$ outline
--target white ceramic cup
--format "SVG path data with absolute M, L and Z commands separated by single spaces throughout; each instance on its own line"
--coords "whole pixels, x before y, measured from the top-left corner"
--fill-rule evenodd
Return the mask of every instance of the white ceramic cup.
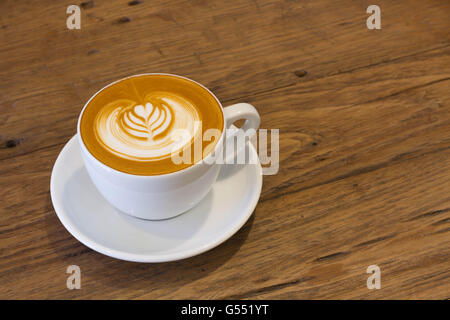
M 81 118 L 86 107 L 95 96 L 106 88 L 124 79 L 121 79 L 106 86 L 97 92 L 85 105 L 79 117 L 77 129 L 82 157 L 89 175 L 93 183 L 106 200 L 116 208 L 125 213 L 142 219 L 157 220 L 170 218 L 189 210 L 201 201 L 211 189 L 218 175 L 221 164 L 211 161 L 210 157 L 222 150 L 227 129 L 236 121 L 242 119 L 246 120 L 242 127 L 244 131 L 251 129 L 257 130 L 261 121 L 258 112 L 252 105 L 245 103 L 240 103 L 224 108 L 215 95 L 202 85 L 192 80 L 177 75 L 165 74 L 189 80 L 206 89 L 216 100 L 224 117 L 224 125 L 220 138 L 213 151 L 206 157 L 193 165 L 182 170 L 167 174 L 143 176 L 126 173 L 116 170 L 104 164 L 98 160 L 88 151 L 81 138 L 80 127 Z M 161 73 L 139 74 L 131 77 L 147 75 L 161 75 Z

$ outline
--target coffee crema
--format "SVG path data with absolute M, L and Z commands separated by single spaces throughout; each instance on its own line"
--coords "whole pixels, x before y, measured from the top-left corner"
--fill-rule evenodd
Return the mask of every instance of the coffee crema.
M 194 141 L 201 140 L 205 131 L 209 129 L 223 130 L 224 119 L 220 105 L 213 95 L 204 88 L 193 81 L 177 76 L 153 74 L 134 76 L 121 80 L 103 89 L 92 98 L 85 108 L 81 118 L 80 131 L 83 142 L 90 153 L 105 165 L 122 172 L 138 175 L 155 175 L 171 173 L 187 168 L 201 159 L 194 159 L 195 154 L 193 147 Z M 172 161 L 172 153 L 179 153 L 186 152 L 188 147 L 192 149 L 188 151 L 191 158 L 191 162 L 177 164 Z M 206 157 L 213 149 L 217 141 L 202 141 L 202 158 Z M 189 134 L 182 135 L 175 135 L 180 129 Z

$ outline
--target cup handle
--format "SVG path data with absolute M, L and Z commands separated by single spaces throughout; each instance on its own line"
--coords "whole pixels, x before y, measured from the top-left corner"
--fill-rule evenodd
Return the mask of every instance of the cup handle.
M 224 108 L 225 127 L 228 129 L 235 121 L 244 119 L 246 120 L 242 128 L 245 132 L 250 129 L 258 130 L 260 123 L 260 118 L 259 114 L 255 108 L 251 104 L 245 103 L 238 103 Z
M 245 150 L 245 145 L 240 146 L 238 145 L 236 150 L 233 144 L 235 140 L 234 137 L 238 135 L 238 133 L 243 131 L 245 135 L 248 131 L 253 129 L 254 131 L 258 130 L 260 123 L 260 117 L 256 109 L 251 105 L 247 103 L 239 103 L 224 108 L 224 112 L 225 128 L 230 129 L 231 125 L 236 121 L 241 120 L 245 120 L 245 122 L 241 128 L 237 130 L 227 130 L 225 142 L 225 154 L 224 163 L 230 163 L 234 164 L 235 160 L 238 155 L 243 155 L 242 151 Z M 250 131 L 248 138 L 254 136 Z

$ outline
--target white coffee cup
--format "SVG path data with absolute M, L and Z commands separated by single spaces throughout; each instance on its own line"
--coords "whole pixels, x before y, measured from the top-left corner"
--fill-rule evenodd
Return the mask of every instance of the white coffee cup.
M 88 151 L 81 138 L 80 127 L 81 118 L 86 107 L 89 103 L 99 92 L 121 80 L 112 83 L 99 90 L 85 105 L 79 117 L 77 129 L 81 152 L 86 168 L 93 183 L 106 200 L 117 209 L 129 215 L 144 219 L 157 220 L 171 218 L 189 210 L 201 201 L 211 189 L 218 175 L 221 165 L 209 159 L 222 150 L 227 129 L 236 121 L 242 119 L 246 120 L 242 127 L 244 131 L 251 129 L 257 130 L 261 121 L 258 112 L 252 105 L 245 103 L 240 103 L 224 108 L 215 95 L 202 85 L 190 79 L 175 75 L 171 75 L 189 80 L 203 87 L 217 100 L 224 118 L 224 125 L 220 138 L 213 151 L 206 157 L 193 165 L 182 170 L 167 174 L 143 176 L 126 173 L 116 170 L 104 164 L 98 160 Z M 161 75 L 161 73 L 154 73 L 150 74 L 141 74 L 136 76 L 157 74 Z

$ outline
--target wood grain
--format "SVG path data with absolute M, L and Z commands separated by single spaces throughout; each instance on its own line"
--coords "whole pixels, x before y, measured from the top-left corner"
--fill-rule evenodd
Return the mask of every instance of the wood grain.
M 149 299 L 179 298 L 296 299 L 448 299 L 450 295 L 450 43 L 449 1 L 378 1 L 382 15 L 382 30 L 368 30 L 365 24 L 368 1 L 287 1 L 276 0 L 230 1 L 180 0 L 172 2 L 143 0 L 131 6 L 128 1 L 95 1 L 82 7 L 82 30 L 68 30 L 65 25 L 67 1 L 44 1 L 19 2 L 6 0 L 0 2 L 0 109 L 0 185 L 2 192 L 0 207 L 0 298 Z M 280 169 L 277 175 L 264 177 L 262 196 L 252 218 L 235 236 L 215 249 L 196 257 L 176 262 L 160 264 L 141 264 L 118 261 L 90 250 L 73 238 L 58 221 L 50 200 L 49 183 L 52 166 L 61 148 L 75 132 L 78 113 L 90 96 L 107 83 L 125 76 L 143 72 L 169 72 L 193 78 L 213 90 L 225 105 L 245 101 L 255 105 L 262 116 L 262 128 L 280 128 Z M 82 290 L 66 289 L 66 267 L 71 264 L 80 265 L 82 272 Z M 368 291 L 366 268 L 372 264 L 378 264 L 382 271 L 382 289 Z

